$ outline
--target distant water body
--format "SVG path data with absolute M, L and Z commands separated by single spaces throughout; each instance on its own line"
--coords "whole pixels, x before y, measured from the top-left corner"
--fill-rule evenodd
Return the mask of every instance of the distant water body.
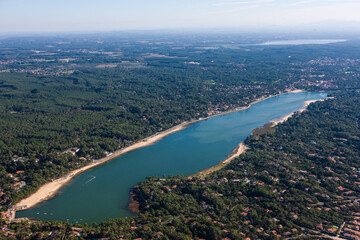
M 266 46 L 277 45 L 300 45 L 319 44 L 326 44 L 342 42 L 346 42 L 348 40 L 340 39 L 302 39 L 298 40 L 289 40 L 271 41 L 258 44 L 253 44 L 256 45 Z
M 305 101 L 326 98 L 328 93 L 311 93 L 301 92 L 297 93 L 285 94 L 262 101 L 253 105 L 249 109 L 215 117 L 194 123 L 184 130 L 169 135 L 152 145 L 129 152 L 106 163 L 76 176 L 70 183 L 62 189 L 59 195 L 28 210 L 17 212 L 15 217 L 27 217 L 45 220 L 58 220 L 76 223 L 87 223 L 98 222 L 119 217 L 134 216 L 126 209 L 129 199 L 129 190 L 141 181 L 145 180 L 147 176 L 190 175 L 215 165 L 226 158 L 238 144 L 249 136 L 254 128 L 262 126 L 272 120 L 279 119 L 302 108 Z

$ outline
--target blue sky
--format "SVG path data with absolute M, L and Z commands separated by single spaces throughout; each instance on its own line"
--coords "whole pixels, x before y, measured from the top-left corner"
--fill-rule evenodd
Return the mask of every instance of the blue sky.
M 353 21 L 360 22 L 360 0 L 125 0 L 21 0 L 0 0 L 0 32 L 27 32 L 50 31 L 97 31 L 143 29 L 195 28 L 236 28 L 247 27 L 251 28 L 271 26 L 295 26 L 331 20 L 342 21 Z

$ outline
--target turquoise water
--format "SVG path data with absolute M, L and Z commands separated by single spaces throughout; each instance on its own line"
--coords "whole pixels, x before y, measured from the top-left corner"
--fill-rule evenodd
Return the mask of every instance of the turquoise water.
M 154 144 L 125 154 L 111 161 L 76 176 L 67 186 L 63 187 L 57 196 L 28 210 L 17 212 L 15 217 L 28 217 L 46 220 L 60 220 L 75 223 L 88 223 L 104 221 L 110 218 L 132 216 L 133 214 L 126 209 L 129 199 L 129 192 L 130 188 L 146 178 L 147 176 L 188 175 L 195 173 L 201 170 L 215 165 L 226 158 L 238 144 L 249 136 L 254 128 L 261 126 L 272 120 L 280 118 L 302 108 L 305 101 L 326 98 L 326 93 L 302 93 L 280 95 L 255 104 L 250 108 L 246 110 L 216 117 L 195 123 L 183 130 L 167 136 Z

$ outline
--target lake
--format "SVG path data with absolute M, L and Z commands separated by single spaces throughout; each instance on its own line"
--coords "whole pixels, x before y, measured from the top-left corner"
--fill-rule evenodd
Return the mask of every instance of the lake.
M 300 39 L 298 40 L 287 40 L 271 41 L 258 44 L 254 44 L 257 45 L 267 46 L 276 45 L 299 45 L 318 44 L 326 44 L 333 43 L 344 42 L 348 40 L 338 39 Z
M 59 220 L 74 223 L 88 223 L 104 221 L 112 218 L 134 216 L 126 208 L 129 201 L 129 190 L 148 176 L 189 175 L 217 164 L 226 158 L 238 144 L 249 136 L 254 128 L 262 126 L 272 120 L 278 119 L 302 108 L 305 101 L 326 98 L 328 93 L 313 93 L 301 92 L 280 95 L 254 104 L 249 109 L 215 117 L 194 123 L 185 129 L 167 136 L 152 145 L 129 152 L 106 163 L 83 173 L 73 178 L 67 186 L 63 187 L 57 196 L 30 209 L 16 213 L 16 217 L 27 217 L 45 220 Z

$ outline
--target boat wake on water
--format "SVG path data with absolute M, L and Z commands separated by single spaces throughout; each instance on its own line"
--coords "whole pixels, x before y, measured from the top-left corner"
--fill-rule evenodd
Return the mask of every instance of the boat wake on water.
M 96 178 L 95 176 L 91 176 L 91 177 L 92 178 L 87 181 L 86 180 L 86 184 L 90 182 Z

